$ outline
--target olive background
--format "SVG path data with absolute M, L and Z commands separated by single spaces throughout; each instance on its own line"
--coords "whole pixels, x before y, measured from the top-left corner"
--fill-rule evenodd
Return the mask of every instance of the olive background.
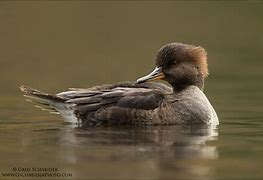
M 132 177 L 136 179 L 257 179 L 263 178 L 262 167 L 263 155 L 262 112 L 263 100 L 262 91 L 263 63 L 262 59 L 263 41 L 263 2 L 257 1 L 96 1 L 0 1 L 0 101 L 0 137 L 1 141 L 0 152 L 0 172 L 9 172 L 12 167 L 57 167 L 62 172 L 72 172 L 75 179 L 128 179 Z M 123 81 L 133 81 L 154 69 L 154 57 L 160 46 L 170 42 L 178 42 L 199 45 L 208 51 L 209 74 L 205 86 L 205 93 L 217 112 L 220 122 L 218 129 L 203 133 L 176 127 L 150 127 L 145 129 L 99 128 L 85 130 L 76 128 L 63 124 L 62 118 L 39 110 L 27 102 L 18 88 L 22 84 L 55 94 L 70 87 L 88 87 L 101 84 Z

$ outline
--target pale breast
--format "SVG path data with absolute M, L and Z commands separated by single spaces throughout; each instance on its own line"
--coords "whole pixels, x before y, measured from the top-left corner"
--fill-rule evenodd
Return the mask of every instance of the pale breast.
M 170 108 L 165 107 L 167 111 L 174 111 L 169 113 L 168 112 L 164 113 L 167 117 L 165 118 L 171 118 L 179 124 L 211 124 L 215 125 L 219 124 L 218 118 L 216 113 L 214 109 L 205 95 L 198 87 L 194 86 L 189 86 L 188 88 L 182 91 L 175 96 L 178 100 L 172 103 Z

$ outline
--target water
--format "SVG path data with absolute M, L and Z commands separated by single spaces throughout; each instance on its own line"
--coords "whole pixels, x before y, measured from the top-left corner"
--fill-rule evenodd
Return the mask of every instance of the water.
M 263 25 L 263 5 L 260 1 L 248 2 L 153 2 L 44 2 L 17 2 L 0 2 L 0 74 L 1 86 L 0 137 L 1 141 L 0 152 L 0 172 L 13 172 L 15 167 L 19 173 L 32 172 L 32 168 L 57 168 L 57 172 L 72 174 L 68 179 L 250 179 L 263 179 L 263 173 L 263 121 L 262 71 Z M 123 127 L 113 127 L 82 128 L 62 123 L 62 118 L 39 110 L 24 100 L 18 88 L 22 84 L 34 87 L 49 92 L 58 92 L 70 87 L 87 87 L 100 84 L 129 80 L 134 80 L 150 71 L 154 66 L 152 58 L 160 46 L 170 41 L 199 44 L 207 48 L 210 74 L 206 82 L 205 93 L 218 113 L 220 124 L 216 129 L 201 126 L 155 126 L 135 128 Z M 1 175 L 0 179 L 8 179 Z

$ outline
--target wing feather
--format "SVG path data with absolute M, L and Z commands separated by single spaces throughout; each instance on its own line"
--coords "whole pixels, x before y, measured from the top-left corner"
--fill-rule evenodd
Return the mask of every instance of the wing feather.
M 87 123 L 95 124 L 104 122 L 111 123 L 127 123 L 131 122 L 134 117 L 134 122 L 138 119 L 141 114 L 136 115 L 134 110 L 142 111 L 146 111 L 153 110 L 159 107 L 164 100 L 164 94 L 170 93 L 170 88 L 162 85 L 156 84 L 145 84 L 139 85 L 135 84 L 129 84 L 121 83 L 123 84 L 112 85 L 108 85 L 100 86 L 88 89 L 73 89 L 69 91 L 58 94 L 56 95 L 66 99 L 65 103 L 71 104 L 71 108 L 74 110 L 74 114 L 81 120 Z
M 160 91 L 142 88 L 128 88 L 126 89 L 122 88 L 122 90 L 120 90 L 115 88 L 111 90 L 113 91 L 102 93 L 96 93 L 92 96 L 89 94 L 85 93 L 81 94 L 84 96 L 77 95 L 79 96 L 72 96 L 70 97 L 75 97 L 66 101 L 66 103 L 71 103 L 75 104 L 75 108 L 79 110 L 80 111 L 87 111 L 91 110 L 93 111 L 100 108 L 107 106 L 112 106 L 126 108 L 138 109 L 147 110 L 154 109 L 158 107 L 162 101 L 164 96 L 163 95 Z M 92 104 L 96 104 L 93 108 L 89 108 Z

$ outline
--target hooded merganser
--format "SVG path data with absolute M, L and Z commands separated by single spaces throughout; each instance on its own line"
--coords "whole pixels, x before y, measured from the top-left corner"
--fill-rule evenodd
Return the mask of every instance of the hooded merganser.
M 216 113 L 203 92 L 205 78 L 208 74 L 207 59 L 207 53 L 202 47 L 179 43 L 170 43 L 163 46 L 158 52 L 156 58 L 156 68 L 148 75 L 138 79 L 137 82 L 123 82 L 115 84 L 97 86 L 86 89 L 82 89 L 72 88 L 67 91 L 52 95 L 28 87 L 22 86 L 20 88 L 31 101 L 38 104 L 43 110 L 47 110 L 53 113 L 61 114 L 67 122 L 77 122 L 83 125 L 120 125 L 165 124 L 212 124 L 217 125 L 219 121 Z M 166 80 L 171 86 L 171 87 L 162 83 L 150 82 L 154 80 Z

